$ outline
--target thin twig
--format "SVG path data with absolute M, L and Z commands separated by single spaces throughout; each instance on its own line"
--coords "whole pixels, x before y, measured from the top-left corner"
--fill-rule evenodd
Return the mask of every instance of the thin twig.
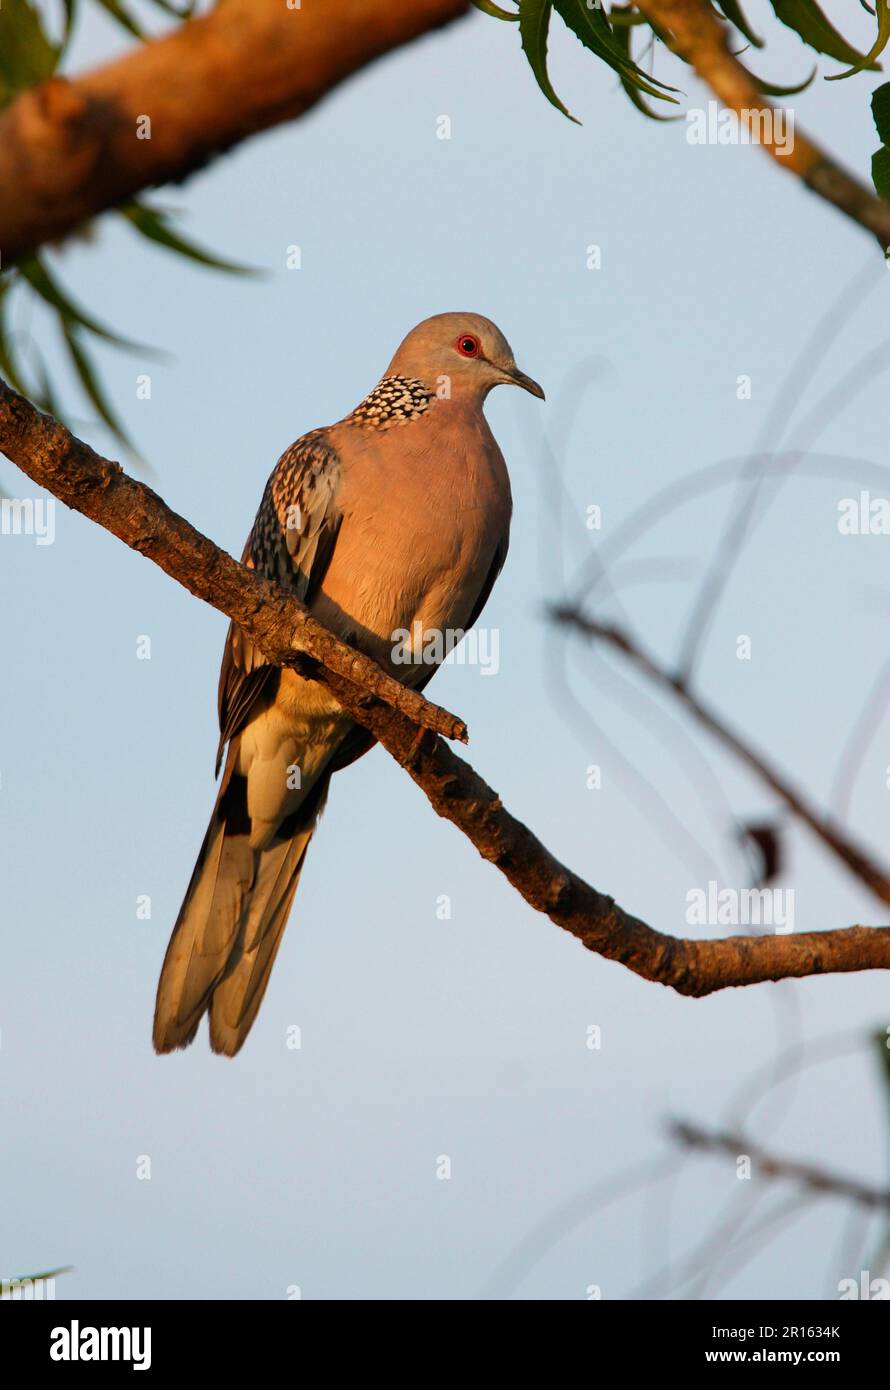
M 735 1159 L 741 1156 L 749 1157 L 754 1169 L 767 1178 L 790 1180 L 813 1194 L 838 1196 L 869 1209 L 890 1211 L 890 1189 L 871 1185 L 797 1160 L 778 1157 L 762 1149 L 742 1134 L 729 1132 L 710 1132 L 686 1121 L 674 1121 L 671 1126 L 671 1133 L 677 1143 L 686 1148 L 726 1154 Z
M 842 863 L 883 902 L 890 905 L 890 874 L 865 851 L 855 844 L 839 826 L 825 817 L 768 759 L 733 729 L 687 686 L 682 676 L 666 670 L 625 631 L 585 615 L 570 607 L 555 607 L 552 611 L 555 621 L 572 627 L 589 637 L 603 641 L 622 653 L 651 683 L 675 695 L 699 724 L 704 727 L 761 779 L 803 823 L 809 827 Z

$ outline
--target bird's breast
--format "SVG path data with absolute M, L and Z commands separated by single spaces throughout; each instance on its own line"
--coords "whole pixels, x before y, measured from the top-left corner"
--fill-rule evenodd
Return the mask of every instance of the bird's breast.
M 313 608 L 320 619 L 382 661 L 390 661 L 394 633 L 421 623 L 423 629 L 456 629 L 467 625 L 496 553 L 508 530 L 511 505 L 509 481 L 502 456 L 482 414 L 457 426 L 445 410 L 433 409 L 424 419 L 361 441 L 360 446 L 342 450 L 345 461 L 338 504 L 343 520 L 331 564 Z

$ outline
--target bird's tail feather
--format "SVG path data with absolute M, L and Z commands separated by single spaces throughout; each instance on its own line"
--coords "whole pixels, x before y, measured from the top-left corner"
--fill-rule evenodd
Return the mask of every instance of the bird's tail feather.
M 278 834 L 263 848 L 252 848 L 236 777 L 225 778 L 167 950 L 158 986 L 153 1035 L 155 1050 L 162 1053 L 185 1047 L 193 1040 L 205 1011 L 209 1011 L 211 1048 L 217 1052 L 233 1056 L 245 1041 L 264 995 L 310 841 L 325 798 L 327 785 L 319 786 L 302 814 L 281 826 Z
M 232 1056 L 240 1049 L 253 1023 L 265 993 L 299 880 L 309 841 L 313 833 L 313 827 L 296 834 L 288 844 L 283 856 L 277 848 L 259 852 L 262 863 L 257 873 L 268 880 L 266 884 L 252 894 L 248 923 L 244 931 L 244 944 L 233 967 L 214 989 L 209 1007 L 210 1041 L 213 1051 Z

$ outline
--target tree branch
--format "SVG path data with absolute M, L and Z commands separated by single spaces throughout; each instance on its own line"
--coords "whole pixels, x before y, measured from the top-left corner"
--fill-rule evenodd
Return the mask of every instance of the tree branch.
M 773 109 L 742 64 L 731 53 L 727 42 L 730 29 L 703 0 L 637 0 L 639 10 L 661 30 L 665 31 L 672 47 L 696 72 L 726 107 L 736 112 Z M 886 252 L 890 246 L 890 205 L 836 162 L 830 155 L 805 135 L 795 123 L 793 147 L 781 154 L 776 143 L 765 139 L 762 147 L 783 168 L 799 177 L 808 188 L 871 233 Z
M 108 65 L 77 78 L 55 78 L 23 93 L 0 115 L 0 188 L 7 190 L 0 206 L 0 247 L 4 267 L 46 241 L 65 236 L 89 218 L 127 201 L 146 188 L 182 179 L 246 137 L 304 113 L 344 79 L 387 52 L 464 14 L 470 0 L 331 0 L 290 9 L 285 0 L 226 0 L 203 18 L 184 22 L 166 37 L 143 43 Z M 151 138 L 137 138 L 137 120 L 151 118 Z
M 817 1167 L 800 1161 L 778 1157 L 767 1152 L 742 1135 L 735 1133 L 711 1132 L 685 1121 L 673 1121 L 670 1127 L 671 1136 L 683 1147 L 695 1150 L 725 1154 L 734 1160 L 746 1155 L 758 1171 L 768 1178 L 791 1180 L 814 1194 L 839 1196 L 869 1209 L 877 1209 L 890 1212 L 890 1189 L 876 1187 Z
M 793 936 L 745 936 L 703 941 L 675 938 L 652 929 L 566 868 L 504 807 L 498 795 L 429 728 L 419 732 L 413 713 L 426 714 L 427 703 L 411 691 L 383 706 L 375 696 L 388 688 L 382 668 L 346 647 L 306 614 L 301 604 L 232 559 L 173 512 L 150 489 L 130 478 L 0 381 L 0 449 L 32 479 L 151 559 L 191 592 L 238 621 L 268 656 L 293 665 L 292 642 L 313 653 L 325 668 L 318 671 L 351 717 L 369 729 L 423 790 L 436 812 L 459 828 L 531 906 L 580 940 L 587 949 L 623 964 L 637 974 L 691 996 L 702 996 L 723 988 L 815 974 L 890 967 L 890 927 L 857 927 Z
M 594 639 L 603 641 L 622 653 L 631 664 L 656 686 L 675 695 L 697 722 L 715 737 L 761 779 L 803 823 L 807 825 L 837 858 L 884 903 L 890 904 L 890 878 L 885 870 L 847 836 L 840 827 L 824 816 L 765 756 L 754 749 L 690 689 L 683 677 L 665 670 L 624 631 L 585 615 L 570 607 L 558 607 L 553 610 L 555 620 Z

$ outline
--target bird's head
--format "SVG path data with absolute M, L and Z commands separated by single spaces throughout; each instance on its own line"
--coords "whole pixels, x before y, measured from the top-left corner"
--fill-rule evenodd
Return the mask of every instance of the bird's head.
M 455 312 L 436 315 L 421 322 L 403 340 L 390 365 L 387 375 L 401 375 L 422 381 L 439 395 L 482 401 L 493 387 L 499 384 L 517 385 L 544 400 L 544 392 L 541 386 L 517 367 L 512 349 L 496 325 L 480 314 Z

